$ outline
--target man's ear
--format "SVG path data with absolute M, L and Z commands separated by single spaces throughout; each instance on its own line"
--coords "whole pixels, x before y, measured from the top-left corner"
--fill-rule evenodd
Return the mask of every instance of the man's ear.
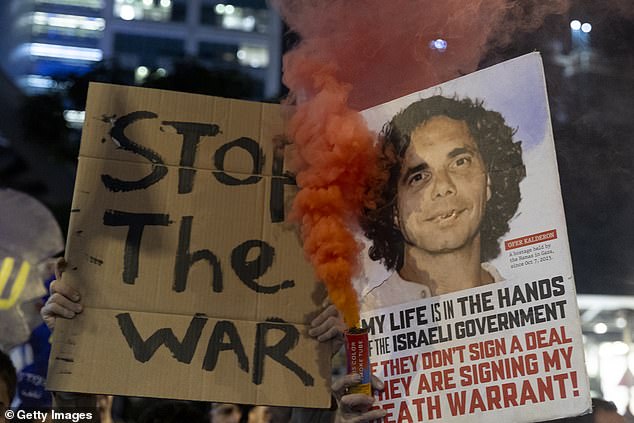
M 491 189 L 491 183 L 489 175 L 487 173 L 487 184 L 486 193 L 487 203 L 491 198 L 491 194 L 492 196 Z

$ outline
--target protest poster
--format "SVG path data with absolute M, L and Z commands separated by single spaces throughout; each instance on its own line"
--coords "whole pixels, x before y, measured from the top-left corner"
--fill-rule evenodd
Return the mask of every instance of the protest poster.
M 385 422 L 487 422 L 491 421 L 536 422 L 589 412 L 590 398 L 572 268 L 541 58 L 533 53 L 363 111 L 370 128 L 394 140 L 391 161 L 398 163 L 393 188 L 380 212 L 386 211 L 383 228 L 391 232 L 387 238 L 377 231 L 378 218 L 365 228 L 374 261 L 365 257 L 365 285 L 361 300 L 363 325 L 369 329 L 372 372 L 386 384 L 375 405 L 388 411 Z M 464 274 L 464 278 L 451 280 L 452 276 Z M 397 144 L 407 137 L 408 144 Z M 446 290 L 444 283 L 455 283 Z M 384 264 L 392 262 L 389 272 Z
M 90 84 L 66 252 L 68 267 L 62 278 L 80 291 L 84 311 L 71 321 L 59 320 L 54 334 L 48 379 L 49 390 L 286 406 L 328 407 L 330 372 L 328 347 L 307 336 L 307 327 L 326 295 L 303 255 L 295 228 L 286 222 L 286 205 L 296 190 L 293 178 L 286 174 L 284 164 L 285 142 L 281 106 L 133 87 Z

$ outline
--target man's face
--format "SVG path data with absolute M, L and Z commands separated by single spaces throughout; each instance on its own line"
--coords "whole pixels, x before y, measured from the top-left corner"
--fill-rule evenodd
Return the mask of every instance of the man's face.
M 487 176 L 482 158 L 465 122 L 438 115 L 430 119 L 411 134 L 411 142 L 403 158 L 397 191 L 398 225 L 407 242 L 430 253 L 438 253 L 454 251 L 464 246 L 478 236 L 487 200 L 491 197 Z

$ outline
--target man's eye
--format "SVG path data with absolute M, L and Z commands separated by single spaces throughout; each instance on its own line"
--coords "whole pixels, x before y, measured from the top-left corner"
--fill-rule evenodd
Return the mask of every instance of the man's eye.
M 472 162 L 472 158 L 469 156 L 461 156 L 456 159 L 453 164 L 453 167 L 464 167 L 469 166 Z
M 417 186 L 422 184 L 428 181 L 429 180 L 429 176 L 427 173 L 423 172 L 419 172 L 410 176 L 408 183 L 409 186 Z

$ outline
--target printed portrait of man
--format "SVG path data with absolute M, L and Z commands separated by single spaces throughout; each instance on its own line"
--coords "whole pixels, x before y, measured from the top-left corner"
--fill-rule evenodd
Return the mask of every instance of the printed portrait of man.
M 509 220 L 516 214 L 521 198 L 519 183 L 526 176 L 520 142 L 513 139 L 516 130 L 508 126 L 500 113 L 485 109 L 479 101 L 434 96 L 414 102 L 394 116 L 383 128 L 380 135 L 382 161 L 390 174 L 382 189 L 376 209 L 366 211 L 362 223 L 363 231 L 371 242 L 369 253 L 371 259 L 381 261 L 394 274 L 365 294 L 362 302 L 365 310 L 393 305 L 422 298 L 449 293 L 502 280 L 502 276 L 489 262 L 500 254 L 499 240 L 509 229 Z

